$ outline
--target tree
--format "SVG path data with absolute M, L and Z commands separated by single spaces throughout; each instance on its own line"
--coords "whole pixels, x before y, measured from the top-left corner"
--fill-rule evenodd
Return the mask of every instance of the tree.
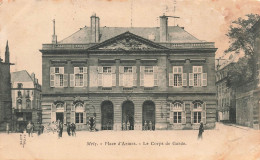
M 230 68 L 228 72 L 228 85 L 231 87 L 237 87 L 250 81 L 253 80 L 256 75 L 255 72 L 256 68 L 256 61 L 254 47 L 254 34 L 255 34 L 252 29 L 252 27 L 260 18 L 259 14 L 248 14 L 245 19 L 241 18 L 241 17 L 236 20 L 232 22 L 234 24 L 230 26 L 228 33 L 226 34 L 229 38 L 230 40 L 230 44 L 229 48 L 225 51 L 225 53 L 234 52 L 238 53 L 242 51 L 245 55 L 245 57 L 241 58 L 238 62 L 231 67 Z
M 233 52 L 239 52 L 242 50 L 245 54 L 247 56 L 252 57 L 254 54 L 254 34 L 251 28 L 260 18 L 260 16 L 257 14 L 248 14 L 246 19 L 241 18 L 241 17 L 231 23 L 233 23 L 233 25 L 231 25 L 229 30 L 227 34 L 226 34 L 229 38 L 231 43 L 228 49 L 224 51 L 226 52 L 224 53 Z

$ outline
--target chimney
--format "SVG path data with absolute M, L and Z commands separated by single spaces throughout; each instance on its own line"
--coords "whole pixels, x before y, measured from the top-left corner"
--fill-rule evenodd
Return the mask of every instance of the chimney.
M 8 40 L 6 44 L 5 57 L 5 63 L 10 63 L 9 57 L 10 55 L 9 51 Z
M 162 16 L 160 16 L 160 42 L 167 42 L 168 38 L 168 17 L 164 15 Z
M 55 19 L 53 19 L 53 31 L 52 40 L 52 44 L 57 44 L 57 37 L 55 33 Z
M 100 21 L 99 17 L 97 17 L 95 13 L 91 16 L 91 42 L 95 43 L 99 42 L 100 28 Z

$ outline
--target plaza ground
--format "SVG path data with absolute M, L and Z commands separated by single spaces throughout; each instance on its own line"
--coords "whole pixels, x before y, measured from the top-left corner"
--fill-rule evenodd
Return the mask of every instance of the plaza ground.
M 75 160 L 80 159 L 147 159 L 151 160 L 154 159 L 192 159 L 209 160 L 213 159 L 224 160 L 235 160 L 260 160 L 260 131 L 234 125 L 231 126 L 218 123 L 217 122 L 215 130 L 205 130 L 203 136 L 203 140 L 197 140 L 198 130 L 183 130 L 161 131 L 100 131 L 96 132 L 78 131 L 76 137 L 69 137 L 66 132 L 63 132 L 63 137 L 58 139 L 57 133 L 45 133 L 39 136 L 35 134 L 31 137 L 26 136 L 26 143 L 24 149 L 20 143 L 20 133 L 12 133 L 8 135 L 4 133 L 0 133 L 0 159 L 17 159 L 22 160 L 37 159 L 71 159 Z

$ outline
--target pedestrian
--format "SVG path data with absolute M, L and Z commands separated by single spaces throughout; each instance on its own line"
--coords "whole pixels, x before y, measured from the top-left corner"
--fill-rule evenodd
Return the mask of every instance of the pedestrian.
M 151 120 L 149 123 L 149 128 L 151 132 L 152 130 L 152 125 L 153 127 Z
M 144 123 L 144 130 L 147 130 L 148 126 L 146 120 Z
M 124 121 L 123 124 L 123 130 L 126 130 L 126 125 Z
M 127 125 L 127 130 L 130 130 L 130 124 L 128 120 Z
M 204 131 L 203 122 L 201 120 L 199 130 L 198 139 L 202 139 L 202 135 Z
M 29 137 L 32 136 L 33 138 L 32 132 L 33 126 L 30 121 L 29 122 L 26 128 L 27 130 L 27 132 Z
M 59 123 L 59 137 L 62 137 L 63 128 L 63 124 L 61 120 Z
M 69 121 L 67 124 L 67 132 L 69 137 L 71 135 L 70 131 L 71 133 L 71 129 Z
M 41 124 L 41 134 L 43 134 L 44 130 L 44 126 L 45 125 Z
M 72 136 L 76 136 L 76 126 L 73 122 L 71 125 Z
M 9 134 L 9 129 L 10 131 L 9 124 L 9 123 L 6 123 L 6 133 Z

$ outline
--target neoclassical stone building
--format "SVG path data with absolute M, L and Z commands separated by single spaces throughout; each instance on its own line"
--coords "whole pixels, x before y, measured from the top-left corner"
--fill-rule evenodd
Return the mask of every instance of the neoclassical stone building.
M 215 75 L 215 55 L 216 49 L 213 42 L 209 42 L 201 41 L 185 31 L 183 27 L 175 26 L 168 26 L 168 16 L 160 16 L 160 27 L 133 27 L 129 28 L 117 27 L 100 27 L 100 19 L 96 15 L 92 15 L 90 21 L 90 27 L 84 27 L 67 38 L 58 42 L 54 31 L 52 44 L 43 44 L 41 51 L 42 55 L 42 73 L 43 77 L 42 92 L 42 119 L 43 123 L 49 123 L 59 119 L 65 123 L 70 122 L 76 123 L 78 130 L 89 130 L 88 124 L 90 118 L 95 118 L 96 128 L 100 130 L 122 130 L 127 123 L 130 130 L 140 130 L 144 129 L 144 123 L 151 124 L 153 130 L 190 129 L 197 129 L 201 120 L 205 124 L 206 128 L 214 128 L 216 119 L 216 98 Z

